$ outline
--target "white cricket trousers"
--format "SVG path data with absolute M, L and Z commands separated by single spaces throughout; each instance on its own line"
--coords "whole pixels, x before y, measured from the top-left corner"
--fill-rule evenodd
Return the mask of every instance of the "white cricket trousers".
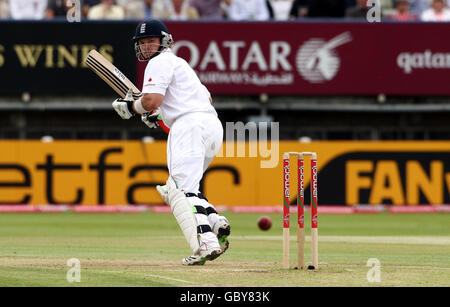
M 177 185 L 177 187 L 187 193 L 199 194 L 199 185 L 205 171 L 222 145 L 223 139 L 223 128 L 221 123 L 215 114 L 200 112 L 189 113 L 177 118 L 170 129 L 167 146 L 167 158 L 169 173 Z M 196 197 L 188 197 L 188 200 L 193 208 L 196 208 L 196 217 L 198 226 L 202 230 L 199 232 L 200 240 L 200 250 L 221 249 L 217 237 L 213 232 L 214 227 L 219 217 L 213 206 L 204 199 Z
M 199 185 L 205 171 L 222 145 L 223 139 L 223 128 L 221 122 L 215 114 L 202 112 L 189 113 L 177 118 L 170 129 L 167 146 L 167 161 L 169 173 L 176 183 L 178 188 L 183 190 L 187 193 L 199 193 Z

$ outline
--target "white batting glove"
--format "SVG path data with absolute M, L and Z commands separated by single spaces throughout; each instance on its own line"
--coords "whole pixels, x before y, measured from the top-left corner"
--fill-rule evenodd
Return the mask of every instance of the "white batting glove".
M 159 108 L 158 108 L 152 112 L 150 112 L 142 114 L 141 119 L 149 128 L 154 129 L 158 127 L 159 127 L 158 121 L 162 119 Z
M 128 119 L 132 117 L 135 113 L 133 109 L 133 105 L 134 101 L 132 93 L 132 90 L 130 89 L 127 94 L 125 98 L 125 99 L 120 98 L 115 100 L 112 104 L 113 107 L 116 112 L 120 115 L 122 119 Z

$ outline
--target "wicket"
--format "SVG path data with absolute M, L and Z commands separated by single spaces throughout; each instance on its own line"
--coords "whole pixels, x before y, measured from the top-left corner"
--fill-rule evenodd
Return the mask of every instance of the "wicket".
M 298 268 L 301 269 L 304 267 L 304 246 L 305 240 L 304 217 L 304 156 L 310 156 L 311 172 L 310 186 L 311 188 L 311 225 L 312 265 L 307 269 L 318 270 L 318 215 L 317 211 L 318 199 L 318 180 L 317 157 L 317 153 L 313 152 L 287 152 L 283 154 L 283 242 L 283 268 L 288 269 L 290 265 L 289 257 L 290 237 L 289 231 L 290 223 L 290 156 L 297 156 L 298 170 L 298 194 L 297 199 L 298 219 L 297 232 L 298 254 Z

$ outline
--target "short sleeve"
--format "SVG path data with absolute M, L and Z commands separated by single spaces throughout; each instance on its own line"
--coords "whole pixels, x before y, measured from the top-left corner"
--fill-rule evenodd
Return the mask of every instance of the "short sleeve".
M 157 93 L 163 95 L 165 95 L 168 87 L 171 82 L 173 77 L 174 67 L 173 63 L 168 58 L 159 56 L 149 61 L 145 71 L 143 84 L 142 91 L 144 93 Z

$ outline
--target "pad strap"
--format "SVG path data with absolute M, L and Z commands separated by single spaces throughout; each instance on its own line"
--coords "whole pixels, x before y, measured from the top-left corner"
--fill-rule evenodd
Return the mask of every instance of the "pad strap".
M 212 230 L 210 226 L 208 225 L 200 225 L 198 226 L 197 227 L 197 233 L 200 234 L 210 232 L 212 232 Z
M 214 214 L 218 214 L 216 210 L 212 207 L 207 207 L 206 210 L 207 215 Z
M 200 193 L 196 194 L 197 193 L 192 193 L 188 192 L 190 193 L 185 193 L 187 197 L 198 197 L 199 199 L 203 199 L 207 201 L 208 203 L 208 201 L 204 194 Z
M 195 213 L 202 214 L 207 215 L 207 216 L 211 214 L 218 214 L 218 213 L 212 206 L 205 208 L 203 206 L 199 206 L 198 205 L 194 206 L 197 212 Z M 186 197 L 195 197 L 206 200 L 207 201 L 206 197 L 201 193 L 196 194 L 194 193 L 185 193 L 186 195 Z
M 207 209 L 204 208 L 204 207 L 196 205 L 197 206 L 194 206 L 196 210 L 197 215 L 198 214 L 201 214 L 208 215 L 207 213 Z

